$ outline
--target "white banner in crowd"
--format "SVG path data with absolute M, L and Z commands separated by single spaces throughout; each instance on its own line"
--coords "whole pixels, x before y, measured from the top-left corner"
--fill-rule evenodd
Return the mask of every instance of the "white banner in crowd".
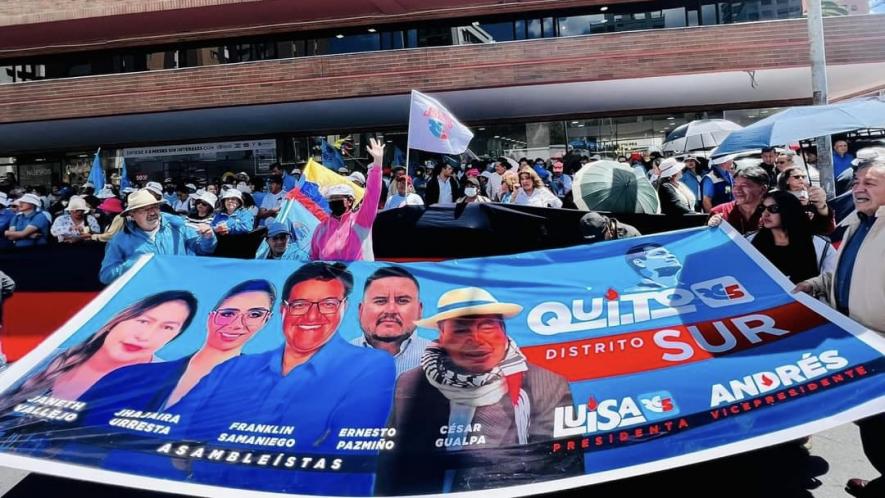
M 460 154 L 466 151 L 473 137 L 473 133 L 456 119 L 445 107 L 436 100 L 415 90 L 412 89 L 408 135 L 409 148 L 432 152 L 448 154 Z

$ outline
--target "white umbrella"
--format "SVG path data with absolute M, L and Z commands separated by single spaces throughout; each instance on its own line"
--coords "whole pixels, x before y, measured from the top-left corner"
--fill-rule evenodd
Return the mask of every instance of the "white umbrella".
M 662 146 L 664 152 L 684 153 L 689 151 L 710 149 L 717 146 L 733 131 L 743 129 L 740 125 L 724 119 L 710 119 L 708 120 L 696 120 L 676 128 L 668 135 L 665 142 Z

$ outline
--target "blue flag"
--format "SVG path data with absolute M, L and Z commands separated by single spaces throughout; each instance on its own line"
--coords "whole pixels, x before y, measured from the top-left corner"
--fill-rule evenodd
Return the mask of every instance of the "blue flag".
M 395 147 L 394 150 L 393 165 L 406 166 L 406 161 L 405 156 L 403 152 L 399 147 Z
M 100 156 L 100 147 L 95 154 L 93 163 L 89 174 L 88 181 L 92 183 L 97 191 L 103 188 L 105 184 L 105 175 Z
M 324 166 L 335 171 L 342 167 L 345 167 L 345 163 L 340 151 L 329 144 L 327 140 L 323 139 L 321 144 L 322 148 L 322 162 Z
M 288 193 L 275 220 L 287 225 L 293 238 L 287 252 L 291 252 L 294 259 L 309 261 L 310 245 L 314 230 L 327 217 L 330 210 L 328 203 L 321 194 L 317 185 L 305 180 L 303 176 Z M 256 259 L 266 258 L 268 247 L 265 240 L 260 245 L 256 253 Z
M 120 182 L 119 186 L 121 191 L 124 189 L 131 187 L 130 181 L 129 181 L 126 167 L 125 158 L 121 158 L 121 171 Z

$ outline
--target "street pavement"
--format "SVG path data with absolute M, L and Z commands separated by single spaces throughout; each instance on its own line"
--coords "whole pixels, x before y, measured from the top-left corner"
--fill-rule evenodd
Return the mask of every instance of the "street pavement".
M 814 435 L 810 452 L 796 444 L 787 444 L 704 463 L 639 477 L 545 495 L 549 497 L 564 498 L 592 497 L 597 498 L 621 497 L 678 498 L 698 497 L 711 498 L 739 497 L 746 498 L 844 498 L 850 496 L 844 490 L 844 483 L 851 477 L 871 478 L 878 475 L 863 455 L 857 427 L 851 424 L 842 426 Z M 62 489 L 66 495 L 96 498 L 126 497 L 131 498 L 165 498 L 178 496 L 61 479 L 0 468 L 0 493 L 7 498 L 28 498 L 57 495 Z

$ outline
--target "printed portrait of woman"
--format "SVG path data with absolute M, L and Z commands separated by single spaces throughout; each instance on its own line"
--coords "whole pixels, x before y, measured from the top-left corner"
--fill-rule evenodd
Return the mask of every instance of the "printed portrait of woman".
M 197 299 L 188 291 L 166 291 L 146 297 L 122 310 L 85 341 L 62 351 L 53 358 L 44 369 L 25 382 L 4 400 L 1 407 L 4 411 L 29 398 L 43 395 L 72 401 L 76 400 L 104 376 L 123 367 L 153 361 L 156 352 L 186 329 L 193 319 L 197 309 Z
M 79 399 L 87 403 L 81 426 L 102 426 L 120 409 L 151 411 L 162 411 L 176 403 L 216 366 L 241 354 L 243 347 L 256 333 L 263 329 L 271 315 L 276 295 L 273 285 L 265 280 L 249 280 L 236 285 L 224 294 L 209 313 L 206 322 L 206 336 L 202 346 L 194 353 L 175 360 L 134 365 L 117 371 L 101 380 Z

